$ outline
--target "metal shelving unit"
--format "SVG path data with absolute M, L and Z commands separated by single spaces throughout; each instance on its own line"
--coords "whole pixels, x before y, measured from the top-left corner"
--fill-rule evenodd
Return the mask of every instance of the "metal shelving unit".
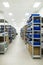
M 28 21 L 27 22 L 28 27 L 27 30 L 29 32 L 27 36 L 28 36 L 28 41 L 29 46 L 29 50 L 32 56 L 32 58 L 41 58 L 41 18 L 39 14 L 32 14 Z M 30 39 L 31 37 L 31 40 L 29 40 Z M 31 35 L 30 33 L 31 31 Z
M 12 30 L 11 25 L 9 25 L 5 27 L 8 29 L 9 40 L 9 43 L 13 42 L 12 41 L 12 37 L 11 33 L 12 35 Z
M 16 36 L 16 29 L 10 25 L 6 25 L 6 27 L 8 30 L 9 39 L 9 43 L 13 42 L 12 41 Z
M 20 34 L 25 43 L 26 45 L 27 43 L 27 36 L 26 38 L 27 28 L 29 26 L 25 25 L 22 29 L 21 27 L 21 31 Z
M 8 39 L 9 41 L 8 37 L 8 33 L 5 27 L 5 23 L 8 23 L 4 20 L 6 19 L 0 19 L 0 53 L 5 53 L 6 52 L 8 48 L 9 43 Z

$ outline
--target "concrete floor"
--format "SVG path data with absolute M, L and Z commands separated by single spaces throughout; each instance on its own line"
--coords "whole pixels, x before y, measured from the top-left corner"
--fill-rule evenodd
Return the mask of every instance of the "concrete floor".
M 43 58 L 41 59 L 32 59 L 32 58 L 26 47 L 24 41 L 19 37 L 21 36 L 18 36 L 14 39 L 16 40 L 12 40 L 14 41 L 9 45 L 9 47 L 7 51 L 4 55 L 2 55 L 4 54 L 0 55 L 0 65 L 43 65 Z

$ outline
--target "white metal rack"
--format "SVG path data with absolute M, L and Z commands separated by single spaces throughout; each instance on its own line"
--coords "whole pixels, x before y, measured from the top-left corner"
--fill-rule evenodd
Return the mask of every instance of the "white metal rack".
M 6 23 L 4 18 L 3 20 L 2 18 L 0 22 L 0 26 L 4 26 L 3 29 L 4 31 L 2 32 L 0 32 L 0 39 L 2 36 L 3 40 L 3 41 L 0 42 L 0 53 L 5 53 L 7 51 L 8 47 L 8 40 L 6 40 L 7 35 L 8 37 L 8 32 L 5 31 L 5 23 Z M 2 31 L 1 27 L 0 30 Z M 2 22 L 1 23 L 2 20 L 4 21 Z
M 43 48 L 43 18 L 42 16 L 41 28 L 41 48 Z
M 33 39 L 33 34 L 32 36 L 33 43 L 32 44 L 32 56 L 34 58 L 41 58 L 41 32 L 40 33 L 40 38 L 36 38 L 34 37 Z M 33 31 L 38 31 L 36 32 L 41 31 L 41 24 L 42 23 L 33 23 L 32 22 L 33 28 L 35 24 L 35 27 L 40 26 L 40 30 L 32 30 L 32 33 L 34 34 L 36 33 L 33 33 Z M 34 43 L 34 39 L 36 39 L 36 40 L 40 39 L 40 45 L 34 45 L 33 42 Z M 35 51 L 39 50 L 37 48 L 40 48 L 39 52 L 39 56 L 38 54 L 36 55 L 34 55 L 34 50 L 35 52 L 34 48 L 36 48 L 37 50 Z M 32 19 L 34 22 L 34 17 L 38 19 L 39 18 L 41 22 L 41 17 L 39 16 L 33 16 Z M 37 36 L 38 35 L 36 35 L 36 36 Z M 36 53 L 37 53 L 37 52 L 36 51 Z
M 31 29 L 32 26 L 32 32 L 31 35 L 32 35 L 32 41 L 29 41 L 29 44 L 31 48 L 31 54 L 32 54 L 32 58 L 41 58 L 41 23 L 40 22 L 41 22 L 41 17 L 40 16 L 34 16 L 38 14 L 33 14 L 33 16 L 30 19 L 32 18 L 33 19 L 27 22 L 31 22 L 32 23 L 31 26 L 28 27 Z M 40 29 L 37 28 L 38 26 Z M 37 33 L 34 33 L 34 32 L 37 32 Z M 37 36 L 40 36 L 40 37 L 37 37 Z M 36 40 L 35 42 L 34 39 Z M 40 33 L 38 33 L 39 31 Z M 37 41 L 38 39 L 39 41 Z M 36 28 L 36 30 L 35 29 Z M 37 35 L 37 34 L 39 34 Z M 35 21 L 36 20 L 36 21 Z M 35 23 L 36 22 L 36 23 Z M 29 24 L 28 24 L 29 25 Z M 35 37 L 36 36 L 36 37 Z M 39 42 L 40 41 L 40 42 Z M 31 42 L 31 43 L 30 43 Z

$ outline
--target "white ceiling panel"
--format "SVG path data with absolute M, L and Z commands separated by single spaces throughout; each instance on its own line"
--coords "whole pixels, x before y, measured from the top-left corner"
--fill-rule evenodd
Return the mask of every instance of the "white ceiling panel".
M 5 17 L 8 21 L 8 22 L 14 26 L 15 26 L 15 22 L 16 22 L 16 24 L 18 27 L 23 26 L 21 24 L 26 21 L 22 20 L 25 18 L 26 20 L 25 14 L 29 12 L 29 14 L 34 13 L 41 9 L 42 6 L 43 8 L 43 0 L 0 0 L 0 11 L 1 9 L 4 13 Z M 37 8 L 33 8 L 33 6 L 35 2 L 41 2 L 41 5 Z M 10 6 L 9 8 L 4 7 L 2 3 L 4 2 L 8 2 Z M 10 16 L 7 14 L 9 13 L 12 12 L 13 14 L 14 15 Z M 10 19 L 15 19 L 15 21 L 13 21 Z

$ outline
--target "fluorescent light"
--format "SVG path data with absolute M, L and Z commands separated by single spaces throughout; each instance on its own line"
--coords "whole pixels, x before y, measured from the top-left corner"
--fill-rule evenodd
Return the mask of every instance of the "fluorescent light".
M 32 6 L 35 8 L 39 7 L 39 6 L 41 3 L 42 2 L 37 2 Z
M 25 16 L 29 16 L 29 13 L 26 13 Z
M 14 21 L 14 19 L 11 20 Z
M 5 7 L 9 7 L 10 6 L 8 2 L 3 2 L 3 4 Z
M 9 12 L 9 16 L 12 16 L 14 14 L 10 13 Z

